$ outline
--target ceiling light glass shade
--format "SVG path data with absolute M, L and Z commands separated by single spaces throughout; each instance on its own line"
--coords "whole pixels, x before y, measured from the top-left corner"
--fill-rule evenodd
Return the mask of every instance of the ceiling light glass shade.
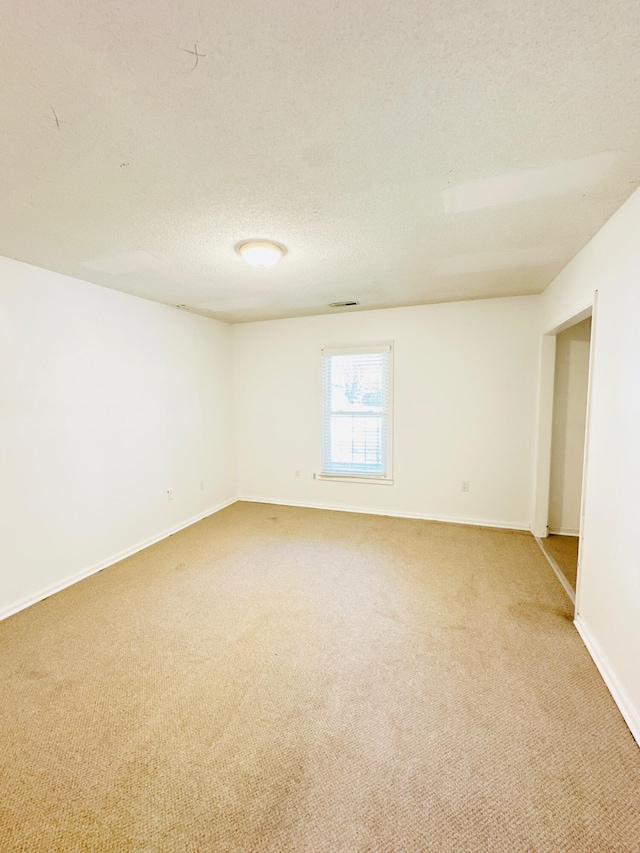
M 270 241 L 248 241 L 239 245 L 237 250 L 243 259 L 252 266 L 259 268 L 271 267 L 277 263 L 285 253 L 284 247 Z

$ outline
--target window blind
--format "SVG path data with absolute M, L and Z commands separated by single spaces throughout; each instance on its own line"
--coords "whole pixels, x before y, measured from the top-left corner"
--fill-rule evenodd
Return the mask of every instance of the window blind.
M 331 475 L 389 477 L 390 382 L 390 365 L 391 345 L 368 348 L 326 349 L 322 351 L 323 426 L 322 473 Z

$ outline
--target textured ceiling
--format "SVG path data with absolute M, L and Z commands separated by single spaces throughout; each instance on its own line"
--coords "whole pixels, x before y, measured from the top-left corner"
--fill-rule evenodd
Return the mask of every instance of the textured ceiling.
M 0 12 L 0 254 L 103 285 L 231 322 L 329 312 L 329 302 L 355 299 L 365 308 L 540 292 L 630 194 L 640 182 L 640 4 L 635 0 L 393 0 L 315 0 L 216 0 L 3 0 Z M 271 237 L 288 248 L 286 257 L 272 270 L 249 269 L 233 249 L 239 240 Z

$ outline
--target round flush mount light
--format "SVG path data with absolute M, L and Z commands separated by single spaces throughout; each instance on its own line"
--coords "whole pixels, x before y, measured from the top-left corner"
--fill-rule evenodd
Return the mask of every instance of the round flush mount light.
M 270 267 L 276 264 L 282 257 L 286 253 L 286 249 L 281 245 L 271 241 L 261 240 L 253 240 L 240 243 L 236 248 L 241 257 L 250 265 L 259 268 L 263 268 Z

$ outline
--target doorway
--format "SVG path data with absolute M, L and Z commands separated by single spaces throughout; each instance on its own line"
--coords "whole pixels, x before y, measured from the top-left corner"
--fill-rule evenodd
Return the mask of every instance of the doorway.
M 537 515 L 532 528 L 539 544 L 566 592 L 575 605 L 578 586 L 579 551 L 582 522 L 582 500 L 584 475 L 592 328 L 592 310 L 588 309 L 545 335 L 543 343 L 543 375 L 545 371 L 544 348 L 547 347 L 546 376 L 542 376 L 541 397 L 541 429 L 547 429 L 547 445 L 540 444 L 540 454 L 548 453 L 546 472 L 539 457 L 538 476 Z M 548 410 L 545 423 L 544 411 L 545 393 Z

